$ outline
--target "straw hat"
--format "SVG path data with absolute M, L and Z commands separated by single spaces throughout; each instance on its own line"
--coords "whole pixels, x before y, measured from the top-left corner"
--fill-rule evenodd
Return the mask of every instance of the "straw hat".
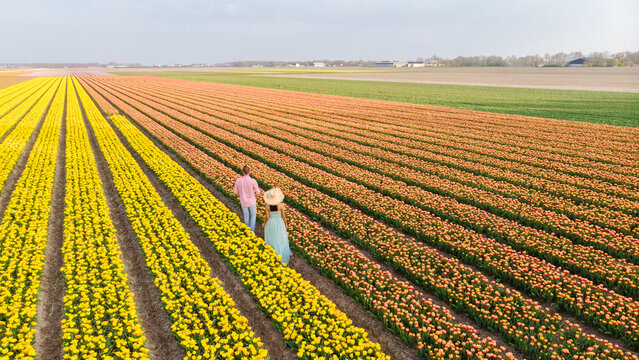
M 266 204 L 271 205 L 276 205 L 281 203 L 284 199 L 284 195 L 280 189 L 278 188 L 272 188 L 264 193 L 264 199 Z

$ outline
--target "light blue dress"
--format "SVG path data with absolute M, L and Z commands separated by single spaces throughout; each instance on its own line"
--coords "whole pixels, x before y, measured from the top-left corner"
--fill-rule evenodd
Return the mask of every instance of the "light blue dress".
M 269 209 L 270 215 L 268 220 L 264 229 L 264 241 L 273 248 L 277 254 L 281 256 L 282 262 L 288 264 L 291 255 L 291 251 L 289 246 L 287 230 L 280 211 L 273 211 Z

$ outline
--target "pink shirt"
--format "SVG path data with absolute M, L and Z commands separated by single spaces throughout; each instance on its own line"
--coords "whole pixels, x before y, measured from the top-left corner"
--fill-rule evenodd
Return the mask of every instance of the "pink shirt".
M 260 193 L 256 180 L 247 175 L 246 175 L 236 180 L 234 189 L 234 193 L 239 195 L 240 201 L 242 207 L 248 207 L 252 206 L 256 203 L 256 199 L 255 195 Z

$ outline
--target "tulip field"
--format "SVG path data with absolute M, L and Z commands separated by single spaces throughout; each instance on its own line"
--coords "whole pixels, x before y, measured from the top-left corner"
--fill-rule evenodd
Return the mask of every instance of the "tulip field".
M 60 74 L 46 72 L 0 90 L 0 359 L 638 359 L 639 360 L 639 129 L 338 96 L 142 76 L 110 76 L 81 71 Z M 254 233 L 238 218 L 239 201 L 232 188 L 245 164 L 263 191 L 278 186 L 286 196 L 289 242 L 294 254 L 290 267 L 260 238 L 265 205 L 258 195 L 258 231 Z M 248 310 L 252 305 L 262 315 L 258 318 Z

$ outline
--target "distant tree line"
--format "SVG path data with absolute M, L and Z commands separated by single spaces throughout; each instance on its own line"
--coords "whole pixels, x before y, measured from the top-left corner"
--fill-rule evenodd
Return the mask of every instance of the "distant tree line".
M 551 54 L 547 53 L 543 56 L 539 55 L 530 55 L 518 57 L 514 56 L 503 57 L 499 56 L 472 56 L 468 57 L 460 56 L 450 59 L 441 58 L 435 55 L 425 60 L 421 58 L 416 59 L 419 61 L 424 61 L 431 64 L 437 64 L 445 66 L 564 66 L 570 61 L 581 58 L 586 58 L 585 66 L 603 67 L 612 66 L 631 66 L 635 64 L 639 64 L 639 51 L 635 52 L 628 51 L 615 53 L 605 52 L 595 52 L 585 55 L 581 52 L 576 52 Z
M 502 56 L 458 56 L 452 59 L 443 58 L 435 55 L 428 58 L 418 57 L 416 62 L 424 62 L 430 65 L 459 67 L 468 66 L 564 66 L 570 61 L 581 58 L 586 58 L 585 66 L 601 67 L 616 66 L 632 66 L 639 63 L 639 51 L 633 52 L 629 51 L 616 53 L 604 52 L 593 52 L 587 55 L 579 51 L 568 53 L 561 52 L 556 54 L 534 55 L 500 57 Z M 237 61 L 215 65 L 220 66 L 241 67 L 262 66 L 266 67 L 287 66 L 297 64 L 301 66 L 310 66 L 314 63 L 323 63 L 327 66 L 345 67 L 362 66 L 374 66 L 377 61 L 363 60 L 342 60 L 318 59 L 317 60 L 295 61 Z
M 288 66 L 296 64 L 302 66 L 311 66 L 315 63 L 323 63 L 329 66 L 344 66 L 348 67 L 361 66 L 371 66 L 375 64 L 375 61 L 363 60 L 341 60 L 319 59 L 314 60 L 292 61 L 237 61 L 215 64 L 217 66 L 240 67 L 251 67 L 255 66 L 274 67 Z

